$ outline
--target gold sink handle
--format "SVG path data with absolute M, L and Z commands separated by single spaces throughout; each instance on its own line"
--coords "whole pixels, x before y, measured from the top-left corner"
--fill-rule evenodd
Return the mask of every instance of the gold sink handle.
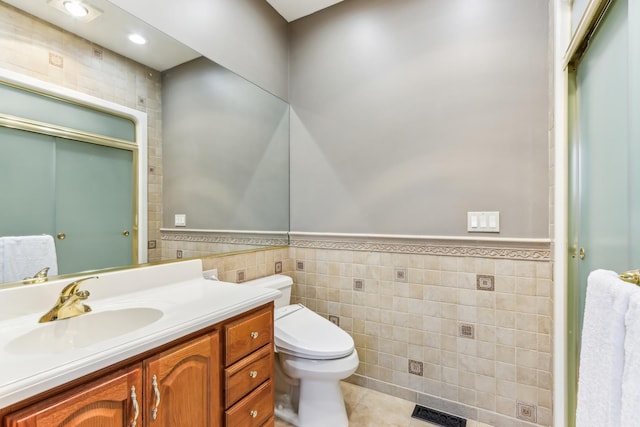
M 39 322 L 42 323 L 51 321 L 64 319 L 77 316 L 91 311 L 90 307 L 81 303 L 82 300 L 86 300 L 90 295 L 89 291 L 79 289 L 79 286 L 85 281 L 92 279 L 98 279 L 98 275 L 77 280 L 66 286 L 61 292 L 57 302 L 52 309 L 40 318 Z

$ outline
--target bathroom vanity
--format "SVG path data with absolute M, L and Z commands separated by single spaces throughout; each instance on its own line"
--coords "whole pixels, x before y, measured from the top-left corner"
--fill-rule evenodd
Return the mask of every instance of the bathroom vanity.
M 0 320 L 0 415 L 3 427 L 70 426 L 222 426 L 266 426 L 274 424 L 273 345 L 273 301 L 280 293 L 252 290 L 248 287 L 202 279 L 199 260 L 103 274 L 93 283 L 88 281 L 82 286 L 92 294 L 85 303 L 92 306 L 92 312 L 74 318 L 45 323 L 37 323 L 40 312 L 32 313 L 34 305 L 41 309 L 47 299 L 53 304 L 57 292 L 69 281 L 39 285 L 40 292 L 34 287 L 0 290 L 1 305 L 33 297 L 32 303 L 25 303 L 30 314 L 13 313 L 7 320 L 5 314 Z

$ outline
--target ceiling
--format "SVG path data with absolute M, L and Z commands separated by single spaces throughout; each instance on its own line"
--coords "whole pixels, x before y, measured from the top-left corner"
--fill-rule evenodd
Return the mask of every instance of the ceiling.
M 266 0 L 275 10 L 289 22 L 290 22 L 320 10 L 341 2 L 342 0 Z
M 164 71 L 202 55 L 191 49 L 123 10 L 106 0 L 90 0 L 86 3 L 96 9 L 100 19 L 93 19 L 88 25 L 50 5 L 61 0 L 40 0 L 36 1 L 14 0 L 0 0 L 41 19 L 103 47 L 159 71 Z M 289 22 L 340 2 L 344 0 L 266 0 L 275 10 Z M 127 38 L 130 33 L 137 33 L 147 38 L 147 44 L 143 46 L 133 44 Z
M 159 71 L 163 71 L 201 56 L 200 54 L 126 12 L 106 0 L 91 0 L 87 2 L 101 13 L 98 19 L 91 20 L 88 25 L 50 5 L 54 0 L 27 1 L 23 0 L 2 0 L 2 1 L 96 44 Z M 130 42 L 127 38 L 130 33 L 137 33 L 147 38 L 147 44 L 141 46 Z

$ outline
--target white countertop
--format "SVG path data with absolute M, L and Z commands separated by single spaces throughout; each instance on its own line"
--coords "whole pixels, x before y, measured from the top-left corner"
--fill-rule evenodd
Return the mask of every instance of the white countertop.
M 4 315 L 0 319 L 0 409 L 29 397 L 111 365 L 272 301 L 280 295 L 279 291 L 271 289 L 245 286 L 203 279 L 200 266 L 194 264 L 186 266 L 180 266 L 184 270 L 172 275 L 171 264 L 136 269 L 134 284 L 121 285 L 128 280 L 127 271 L 103 274 L 99 280 L 86 281 L 81 287 L 93 293 L 85 302 L 93 311 L 75 318 L 39 324 L 38 319 L 53 306 L 60 288 L 73 280 L 66 280 L 62 283 L 24 286 L 24 292 L 32 294 L 38 290 L 37 313 L 31 307 L 28 314 Z M 27 348 L 42 348 L 38 351 L 22 350 L 15 342 L 25 342 L 24 335 L 35 336 L 46 334 L 47 343 L 53 339 L 42 328 L 48 328 L 54 336 L 59 333 L 64 336 L 65 322 L 72 320 L 80 322 L 84 316 L 99 315 L 107 311 L 141 307 L 162 310 L 162 316 L 148 325 L 88 344 L 64 346 L 57 346 L 27 342 Z M 0 312 L 5 292 L 14 291 L 4 299 L 10 304 L 18 299 L 23 304 L 15 290 L 0 290 Z M 146 278 L 156 275 L 153 280 L 139 280 L 140 276 Z M 50 301 L 46 309 L 42 310 L 44 300 Z M 111 284 L 112 293 L 103 289 Z M 190 276 L 176 281 L 176 277 L 183 276 Z

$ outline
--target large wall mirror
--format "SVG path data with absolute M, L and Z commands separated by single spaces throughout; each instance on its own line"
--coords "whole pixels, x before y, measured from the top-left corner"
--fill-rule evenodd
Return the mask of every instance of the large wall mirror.
M 136 244 L 148 248 L 148 262 L 224 253 L 287 244 L 289 224 L 289 107 L 286 102 L 181 44 L 105 0 L 92 0 L 90 4 L 97 9 L 98 16 L 88 23 L 76 21 L 56 8 L 56 1 L 28 2 L 17 0 L 0 1 L 4 18 L 0 18 L 0 34 L 4 44 L 17 53 L 25 43 L 50 44 L 39 48 L 50 53 L 49 61 L 85 62 L 96 61 L 90 54 L 79 52 L 75 58 L 56 58 L 56 45 L 67 31 L 90 42 L 96 55 L 106 49 L 120 55 L 124 62 L 131 60 L 150 71 L 143 86 L 151 89 L 137 96 L 139 109 L 149 114 L 148 224 L 139 224 L 144 240 Z M 122 42 L 123 36 L 133 31 L 142 32 L 149 42 L 143 47 Z M 31 38 L 21 21 L 28 19 L 37 21 L 40 38 Z M 128 79 L 141 79 L 118 70 L 108 70 Z M 12 59 L 9 51 L 5 58 L 0 58 L 0 68 Z M 26 70 L 37 78 L 39 70 Z M 4 227 L 3 234 L 11 234 L 10 228 Z M 75 271 L 60 271 L 59 274 L 71 274 Z

